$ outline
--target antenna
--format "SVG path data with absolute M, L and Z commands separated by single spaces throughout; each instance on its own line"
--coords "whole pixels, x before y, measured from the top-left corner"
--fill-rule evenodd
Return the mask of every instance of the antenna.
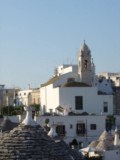
M 69 58 L 67 56 L 67 64 L 69 64 Z
M 30 91 L 30 84 L 28 84 L 29 89 Z
M 73 61 L 74 61 L 72 58 L 71 65 L 73 65 Z

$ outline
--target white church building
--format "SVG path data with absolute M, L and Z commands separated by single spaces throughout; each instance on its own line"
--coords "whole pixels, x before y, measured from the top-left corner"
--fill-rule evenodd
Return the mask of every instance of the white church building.
M 91 57 L 91 52 L 89 48 L 85 42 L 84 43 L 78 53 L 78 65 L 73 65 L 65 64 L 60 66 L 56 68 L 54 76 L 40 87 L 41 111 L 40 110 L 41 116 L 36 119 L 43 127 L 46 119 L 49 119 L 49 123 L 50 127 L 53 123 L 56 125 L 56 131 L 62 135 L 67 143 L 71 143 L 73 139 L 76 139 L 79 144 L 83 144 L 83 146 L 88 145 L 92 140 L 97 139 L 106 127 L 106 115 L 113 115 L 113 96 L 110 91 L 110 86 L 106 85 L 105 86 L 103 82 L 102 89 L 98 83 L 100 82 L 96 83 L 95 66 Z
M 59 66 L 56 70 L 55 75 L 47 82 L 41 85 L 40 91 L 41 105 L 41 114 L 43 114 L 47 112 L 58 112 L 63 109 L 63 114 L 67 114 L 70 112 L 81 113 L 85 112 L 98 115 L 102 114 L 104 115 L 113 114 L 113 95 L 101 91 L 107 90 L 108 86 L 104 86 L 104 90 L 103 89 L 99 92 L 98 88 L 95 84 L 95 66 L 92 59 L 91 58 L 91 52 L 85 42 L 84 42 L 83 46 L 79 49 L 78 58 L 78 65 L 65 65 Z

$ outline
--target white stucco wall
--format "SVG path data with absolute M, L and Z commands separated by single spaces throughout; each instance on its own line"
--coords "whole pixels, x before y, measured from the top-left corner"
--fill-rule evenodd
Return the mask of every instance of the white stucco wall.
M 97 91 L 95 87 L 63 87 L 65 88 L 60 88 L 60 105 L 63 106 L 70 108 L 72 108 L 72 111 L 75 111 L 79 113 L 85 112 L 92 113 L 98 113 L 98 110 L 96 106 L 97 106 L 97 100 L 96 102 L 97 96 Z M 83 96 L 83 110 L 76 110 L 75 107 L 75 96 Z
M 120 160 L 120 149 L 116 149 L 116 150 L 105 151 L 103 160 Z
M 107 72 L 103 72 L 98 74 L 99 77 L 102 76 L 106 77 L 106 79 L 112 79 L 110 80 L 114 81 L 115 86 L 120 86 L 120 73 L 111 73 Z
M 21 105 L 30 105 L 31 103 L 31 97 L 30 92 L 31 94 L 32 90 L 23 90 L 18 92 L 17 100 L 17 104 L 18 106 Z
M 102 110 L 103 112 L 103 104 L 104 102 L 108 102 L 108 112 L 106 113 L 102 113 L 105 115 L 109 114 L 113 114 L 113 96 L 111 95 L 99 95 L 98 96 L 96 87 L 67 87 L 63 88 L 60 88 L 60 105 L 63 106 L 69 107 L 73 109 L 72 110 L 80 113 L 83 112 L 94 113 L 99 115 L 99 113 L 100 115 Z M 75 96 L 83 96 L 83 110 L 76 110 L 75 107 Z
M 43 107 L 45 106 L 46 113 L 47 112 L 49 112 L 51 108 L 52 110 L 53 108 L 54 113 L 55 112 L 55 108 L 58 107 L 59 103 L 59 88 L 53 88 L 53 85 L 49 85 L 49 86 L 42 87 L 40 90 L 41 105 L 41 110 L 42 114 L 44 111 Z
M 39 116 L 41 117 L 36 117 L 36 121 L 42 126 L 46 125 L 45 124 L 45 119 L 49 118 L 48 119 L 50 120 L 49 125 L 53 124 L 54 121 L 54 124 L 58 125 L 63 124 L 61 125 L 65 125 L 66 134 L 64 138 L 64 139 L 67 143 L 71 142 L 75 137 L 80 143 L 80 141 L 84 142 L 84 145 L 86 145 L 92 141 L 92 140 L 96 140 L 105 129 L 105 118 L 107 117 L 103 116 Z M 84 136 L 77 135 L 76 130 L 76 124 L 79 123 L 85 123 L 85 127 L 87 131 L 87 134 Z M 90 127 L 91 124 L 96 124 L 97 127 L 96 130 L 91 130 Z M 70 125 L 72 125 L 72 128 L 70 128 Z M 87 144 L 86 142 L 87 140 Z
M 4 120 L 8 119 L 12 122 L 19 123 L 21 122 L 21 115 L 16 115 L 18 116 L 4 116 Z
M 53 112 L 55 112 L 55 108 L 59 106 L 61 106 L 65 108 L 71 108 L 73 112 L 74 111 L 78 113 L 86 112 L 90 113 L 94 113 L 98 115 L 102 114 L 101 113 L 105 115 L 112 114 L 113 114 L 113 96 L 111 95 L 98 95 L 97 92 L 97 88 L 95 87 L 61 87 L 53 88 L 53 86 L 51 85 L 48 86 L 43 87 L 40 89 L 41 97 L 41 107 L 46 106 L 46 111 L 49 112 L 51 108 L 52 110 L 53 108 Z M 76 110 L 75 107 L 75 96 L 83 96 L 83 110 Z M 106 113 L 103 112 L 103 104 L 104 102 L 108 102 L 108 112 Z
M 73 78 L 76 80 L 74 81 L 79 81 L 79 79 L 78 74 L 71 72 L 65 74 L 61 76 L 60 77 L 60 78 L 53 83 L 53 87 L 57 87 L 66 83 L 67 83 L 67 82 L 69 78 Z
M 101 82 L 100 83 L 98 79 L 96 82 L 98 90 L 99 91 L 100 91 L 104 92 L 108 94 L 112 94 L 113 92 L 112 86 L 111 82 L 104 78 L 103 78 Z
M 102 112 L 103 115 L 113 114 L 113 95 L 98 95 L 98 102 L 97 100 L 98 104 L 97 102 L 99 110 L 101 112 Z M 104 102 L 108 102 L 108 112 L 105 113 L 103 110 L 103 104 Z
M 57 73 L 58 75 L 62 75 L 70 72 L 78 73 L 78 66 L 76 65 L 61 65 L 63 66 L 58 66 L 57 69 Z

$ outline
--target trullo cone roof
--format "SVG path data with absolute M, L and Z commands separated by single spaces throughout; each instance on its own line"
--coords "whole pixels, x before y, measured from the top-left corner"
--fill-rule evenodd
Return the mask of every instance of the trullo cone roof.
M 32 120 L 28 121 L 27 122 L 29 123 L 26 123 L 26 121 L 23 121 L 24 123 L 21 124 L 17 127 L 10 131 L 10 132 L 3 135 L 0 140 L 0 160 L 77 160 L 71 153 L 68 146 L 66 145 L 59 145 L 59 143 L 54 140 L 55 139 L 50 138 L 40 125 L 35 124 L 30 121 Z M 79 160 L 82 160 L 82 157 L 79 157 Z

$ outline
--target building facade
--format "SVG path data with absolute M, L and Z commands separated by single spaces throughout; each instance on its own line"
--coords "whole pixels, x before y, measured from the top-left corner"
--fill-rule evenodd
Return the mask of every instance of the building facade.
M 106 116 L 96 116 L 88 115 L 74 116 L 76 115 L 70 116 L 70 115 L 68 116 L 41 116 L 36 118 L 37 123 L 39 123 L 43 128 L 45 125 L 45 121 L 48 120 L 49 120 L 49 124 L 47 124 L 51 127 L 53 123 L 55 125 L 55 129 L 57 134 L 64 139 L 64 141 L 68 144 L 72 143 L 72 142 L 75 138 L 78 144 L 78 148 L 80 148 L 89 144 L 92 140 L 97 139 L 105 128 L 106 126 L 106 121 L 105 123 Z
M 50 119 L 50 125 L 55 122 L 56 126 L 56 132 L 60 132 L 64 133 L 64 139 L 67 143 L 71 143 L 73 139 L 76 139 L 79 144 L 86 143 L 88 144 L 92 139 L 94 139 L 100 135 L 104 129 L 109 128 L 106 122 L 107 115 L 113 115 L 114 106 L 113 103 L 113 93 L 110 85 L 105 80 L 103 84 L 96 83 L 95 66 L 91 57 L 91 52 L 89 48 L 85 42 L 80 49 L 78 55 L 78 65 L 63 65 L 56 68 L 54 76 L 40 87 L 41 108 L 40 112 L 42 116 L 41 116 L 36 120 L 42 124 L 45 120 L 45 118 Z M 48 117 L 45 115 L 52 115 Z
M 33 88 L 35 89 L 22 90 L 18 92 L 18 95 L 16 100 L 17 102 L 17 106 L 26 105 L 24 106 L 35 105 L 40 105 L 40 89 L 38 88 Z
M 25 105 L 26 106 L 27 105 L 28 106 L 32 103 L 32 99 L 31 94 L 32 90 L 30 89 L 26 90 L 22 90 L 18 92 L 17 101 L 17 106 Z
M 73 112 L 80 113 L 85 112 L 99 115 L 102 114 L 106 115 L 111 114 L 113 114 L 113 91 L 108 81 L 102 80 L 102 83 L 98 81 L 95 81 L 95 66 L 93 62 L 93 60 L 91 60 L 91 52 L 89 48 L 85 42 L 79 50 L 78 57 L 78 65 L 64 65 L 57 67 L 55 74 L 49 81 L 41 85 L 40 91 L 41 101 L 41 114 L 43 114 L 46 112 L 56 112 L 56 109 L 60 106 L 69 112 L 71 111 Z
M 113 114 L 113 95 L 99 95 L 96 87 L 78 87 L 80 86 L 74 87 L 59 87 L 53 88 L 53 85 L 47 85 L 49 86 L 42 87 L 40 91 L 41 93 L 41 105 L 42 113 L 49 112 L 51 111 L 56 112 L 57 107 L 61 106 L 62 107 L 70 112 L 71 111 L 76 113 L 80 113 L 84 112 L 91 113 L 99 115 L 102 114 L 106 115 L 111 114 Z M 71 84 L 72 86 L 72 83 Z

